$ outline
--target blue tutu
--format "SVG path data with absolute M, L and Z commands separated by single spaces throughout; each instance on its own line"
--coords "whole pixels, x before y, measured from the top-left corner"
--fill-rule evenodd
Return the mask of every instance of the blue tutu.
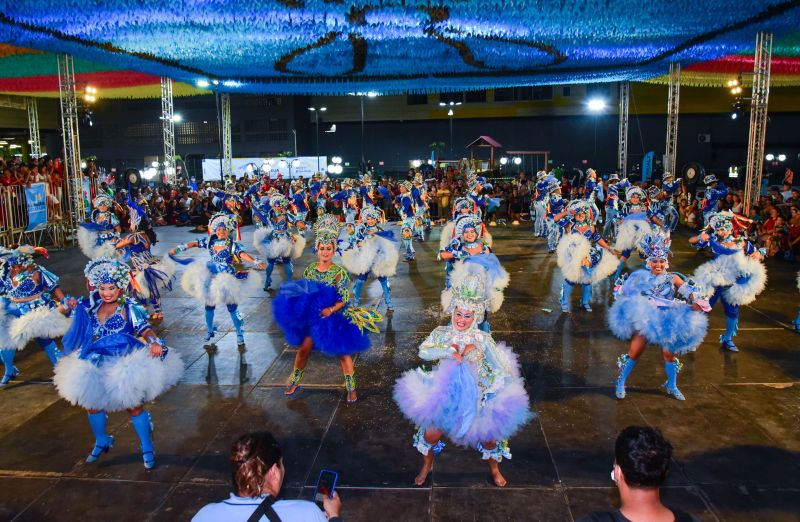
M 273 304 L 273 317 L 285 336 L 287 343 L 294 346 L 300 345 L 307 336 L 312 338 L 315 349 L 329 356 L 347 355 L 368 350 L 370 346 L 370 337 L 347 317 L 347 308 L 324 318 L 320 315 L 323 309 L 334 305 L 342 299 L 335 287 L 303 279 L 284 282 Z

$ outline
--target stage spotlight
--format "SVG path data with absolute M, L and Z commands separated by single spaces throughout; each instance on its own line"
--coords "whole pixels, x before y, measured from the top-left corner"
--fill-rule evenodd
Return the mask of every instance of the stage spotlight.
M 779 161 L 781 161 L 782 162 L 786 160 L 786 155 L 784 154 L 780 154 L 777 156 L 778 160 Z
M 599 112 L 604 110 L 606 106 L 606 101 L 602 99 L 598 98 L 592 98 L 587 103 L 587 107 L 590 112 Z
M 516 165 L 520 165 L 522 161 L 523 160 L 519 157 L 515 157 L 513 160 L 513 163 Z
M 197 87 L 203 88 L 207 88 L 210 85 L 208 81 L 204 79 L 199 79 L 201 80 L 197 80 L 196 83 Z
M 182 120 L 182 115 L 177 113 L 174 113 L 172 117 L 172 122 L 176 123 L 180 123 Z
M 373 91 L 370 91 L 366 93 L 368 98 L 373 98 L 378 96 L 378 93 Z
M 500 160 L 501 165 L 506 165 L 508 162 L 508 158 L 506 157 L 502 157 Z
M 414 161 L 413 159 L 412 165 L 414 168 L 418 168 L 420 167 L 422 163 L 421 160 L 417 159 L 415 159 Z
M 766 154 L 765 159 L 768 161 L 773 161 L 775 158 L 774 154 L 773 154 L 769 153 L 771 154 Z
M 735 112 L 734 112 L 732 113 L 731 114 L 731 119 L 736 120 L 738 116 L 739 115 Z

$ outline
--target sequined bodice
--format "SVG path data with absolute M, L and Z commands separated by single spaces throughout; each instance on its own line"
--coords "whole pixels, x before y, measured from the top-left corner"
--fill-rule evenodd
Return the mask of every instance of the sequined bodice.
M 123 308 L 118 306 L 116 311 L 102 323 L 100 323 L 97 314 L 92 314 L 92 326 L 93 336 L 97 339 L 118 333 L 130 333 L 134 332 L 123 314 Z
M 339 265 L 333 264 L 324 272 L 317 270 L 318 263 L 315 262 L 308 266 L 303 273 L 303 277 L 308 280 L 317 282 L 332 286 L 336 288 L 343 302 L 347 303 L 350 299 L 349 290 L 350 279 L 347 271 Z
M 91 216 L 91 220 L 96 224 L 103 227 L 107 231 L 112 231 L 115 227 L 119 225 L 119 221 L 114 214 L 108 211 L 104 212 L 100 212 L 99 210 L 94 210 Z

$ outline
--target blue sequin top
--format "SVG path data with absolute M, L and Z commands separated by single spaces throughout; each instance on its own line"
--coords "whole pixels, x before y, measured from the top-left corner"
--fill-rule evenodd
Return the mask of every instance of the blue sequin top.
M 81 300 L 79 305 L 84 307 L 91 318 L 91 325 L 94 341 L 98 340 L 111 335 L 123 333 L 141 337 L 144 332 L 151 327 L 147 319 L 147 311 L 132 298 L 124 297 L 118 303 L 115 312 L 101 324 L 98 319 L 98 311 L 103 303 L 98 293 L 94 292 L 88 297 Z
M 14 307 L 23 315 L 37 308 L 45 306 L 51 308 L 57 306 L 50 295 L 58 286 L 59 277 L 40 266 L 36 265 L 32 271 L 25 271 L 13 276 L 8 273 L 0 281 L 1 293 L 5 294 L 7 298 L 14 302 Z M 34 275 L 39 274 L 37 283 Z
M 210 262 L 218 272 L 222 272 L 235 274 L 236 270 L 233 264 L 235 257 L 245 251 L 239 243 L 230 239 L 220 239 L 213 236 L 203 238 L 197 241 L 198 248 L 206 249 L 210 257 Z
M 699 249 L 710 247 L 715 259 L 716 258 L 725 255 L 732 255 L 742 250 L 744 250 L 745 255 L 749 256 L 756 251 L 756 247 L 749 241 L 739 238 L 734 238 L 734 246 L 726 246 L 719 242 L 716 234 L 709 234 L 709 241 L 703 241 L 701 240 L 694 244 L 695 247 Z
M 131 262 L 136 270 L 142 270 L 154 264 L 156 264 L 160 261 L 150 252 L 150 244 L 149 240 L 144 232 L 137 232 L 129 236 L 133 242 L 126 247 L 129 253 Z

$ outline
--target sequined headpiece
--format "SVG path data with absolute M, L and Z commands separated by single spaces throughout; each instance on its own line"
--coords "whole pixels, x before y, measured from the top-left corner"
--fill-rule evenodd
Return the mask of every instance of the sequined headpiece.
M 543 170 L 539 170 L 536 175 L 536 179 L 537 181 L 541 181 L 544 180 L 547 176 L 547 172 Z
M 662 191 L 659 187 L 658 187 L 654 185 L 650 187 L 649 187 L 647 191 L 648 196 L 652 199 L 658 196 Z
M 407 192 L 411 192 L 413 188 L 412 183 L 406 180 L 399 183 L 399 187 L 404 188 Z
M 235 230 L 235 224 L 232 218 L 228 215 L 220 212 L 215 214 L 210 218 L 208 228 L 210 233 L 214 234 L 219 228 L 224 228 L 230 231 Z
M 280 194 L 275 194 L 270 196 L 269 201 L 269 205 L 272 210 L 279 210 L 284 211 L 289 207 L 290 202 L 284 195 Z
M 341 187 L 344 188 L 352 188 L 353 184 L 353 180 L 349 178 L 343 178 L 341 182 Z
M 372 185 L 373 183 L 370 173 L 364 173 L 361 178 L 361 184 L 364 186 L 368 187 Z
M 476 216 L 469 214 L 457 218 L 454 230 L 455 237 L 461 238 L 465 231 L 470 228 L 474 229 L 479 237 L 482 223 Z
M 586 174 L 587 178 L 591 177 L 592 179 L 596 179 L 597 175 L 596 171 L 594 169 L 590 168 L 586 170 Z
M 662 176 L 662 180 L 665 181 L 674 177 L 672 173 L 668 171 L 665 171 Z
M 709 222 L 708 223 L 711 228 L 715 230 L 720 229 L 733 230 L 734 226 L 734 214 L 730 211 L 723 211 L 716 213 L 712 214 L 709 218 Z
M 372 218 L 379 222 L 383 221 L 383 215 L 382 211 L 378 208 L 372 205 L 366 205 L 361 211 L 360 216 L 362 221 L 366 222 L 367 219 Z
M 91 259 L 84 269 L 84 274 L 92 287 L 97 289 L 100 285 L 107 284 L 112 284 L 121 289 L 126 289 L 130 282 L 130 267 L 122 262 L 106 257 Z
M 471 211 L 474 209 L 474 205 L 473 201 L 469 198 L 464 197 L 460 197 L 455 200 L 454 211 L 459 214 L 463 210 L 467 210 Z
M 711 175 L 706 175 L 703 179 L 704 184 L 707 185 L 718 182 L 718 180 L 714 174 L 709 174 Z
M 413 182 L 413 184 L 417 186 L 421 186 L 424 184 L 424 180 L 421 172 L 417 172 L 414 177 Z
M 561 184 L 557 179 L 553 179 L 548 182 L 546 189 L 548 193 L 552 193 L 561 190 Z
M 583 213 L 586 217 L 580 222 L 593 221 L 594 216 L 591 205 L 588 200 L 575 200 L 569 204 L 568 208 L 568 212 L 571 216 L 574 221 L 578 221 L 577 217 L 579 213 Z
M 313 227 L 313 231 L 315 235 L 315 244 L 322 244 L 335 243 L 338 238 L 340 228 L 340 224 L 337 218 L 330 214 L 326 213 L 317 219 Z
M 654 259 L 662 259 L 666 260 L 671 255 L 671 251 L 669 249 L 671 242 L 669 238 L 660 234 L 655 234 L 653 235 L 648 235 L 641 241 L 640 246 L 643 254 L 647 260 Z
M 41 247 L 36 247 L 24 244 L 13 250 L 5 250 L 3 254 L 7 255 L 6 263 L 11 266 L 16 265 L 23 266 L 27 266 L 33 263 L 34 255 L 38 254 L 42 255 L 46 258 L 48 258 L 48 253 L 46 249 Z
M 291 186 L 294 188 L 301 188 L 301 189 L 305 187 L 304 180 L 301 178 L 297 178 L 299 179 L 296 179 L 291 182 Z
M 645 194 L 644 190 L 637 186 L 632 186 L 626 190 L 625 194 L 626 196 L 626 200 L 630 200 L 632 197 L 637 196 L 642 202 L 646 198 L 646 194 Z
M 451 314 L 457 309 L 473 311 L 476 319 L 473 324 L 475 328 L 480 321 L 478 319 L 483 317 L 486 307 L 486 297 L 487 293 L 484 279 L 476 274 L 472 274 L 465 277 L 453 290 L 453 296 L 450 302 L 450 306 L 449 311 Z
M 619 176 L 616 172 L 610 174 L 608 180 L 609 182 L 614 181 L 619 181 Z
M 111 197 L 106 194 L 97 195 L 92 201 L 93 208 L 98 208 L 101 206 L 105 206 L 110 208 L 113 204 Z

